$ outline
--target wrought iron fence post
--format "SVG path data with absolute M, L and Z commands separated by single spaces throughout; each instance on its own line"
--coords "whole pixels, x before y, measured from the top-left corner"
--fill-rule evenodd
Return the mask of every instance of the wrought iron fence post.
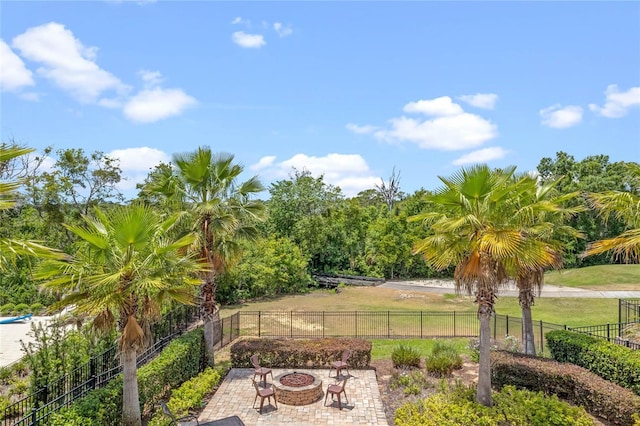
M 261 311 L 258 311 L 258 337 L 261 337 Z
M 495 341 L 497 334 L 497 314 L 494 313 L 494 335 L 493 337 Z
M 387 311 L 387 338 L 390 338 L 390 311 Z
M 544 321 L 540 320 L 540 350 L 542 354 L 544 351 L 544 343 L 543 326 L 543 322 Z M 565 328 L 566 330 L 566 326 L 565 324 Z
M 420 337 L 423 338 L 423 313 L 424 312 L 420 311 Z
M 506 322 L 506 335 L 509 335 L 509 316 L 507 315 L 505 316 Z
M 326 337 L 325 336 L 325 311 L 322 311 L 322 338 Z
M 457 337 L 456 320 L 456 311 L 453 311 L 453 336 L 456 337 Z
M 355 336 L 357 339 L 358 335 L 358 323 L 357 319 L 358 311 L 355 311 L 354 313 L 355 331 Z

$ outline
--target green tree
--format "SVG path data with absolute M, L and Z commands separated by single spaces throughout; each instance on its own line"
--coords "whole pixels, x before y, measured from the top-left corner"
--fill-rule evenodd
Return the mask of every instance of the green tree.
M 559 194 L 554 188 L 560 180 L 543 184 L 538 184 L 537 179 L 529 175 L 524 175 L 515 179 L 514 183 L 522 188 L 518 195 L 514 220 L 531 241 L 536 241 L 546 258 L 543 263 L 549 267 L 560 268 L 563 262 L 564 248 L 564 241 L 581 237 L 580 233 L 567 224 L 570 218 L 585 210 L 581 204 L 569 208 L 568 203 L 578 196 L 578 192 Z M 540 294 L 544 281 L 545 268 L 541 266 L 532 268 L 527 259 L 517 258 L 515 280 L 519 293 L 518 299 L 522 312 L 522 332 L 523 352 L 530 355 L 536 355 L 533 323 L 531 309 L 535 301 L 535 293 Z
M 189 220 L 198 236 L 192 247 L 208 265 L 208 270 L 199 272 L 200 284 L 200 305 L 204 322 L 205 352 L 207 363 L 213 367 L 214 361 L 214 346 L 217 340 L 217 331 L 214 326 L 219 322 L 219 309 L 216 302 L 217 278 L 231 267 L 240 258 L 241 252 L 240 239 L 255 239 L 258 235 L 256 222 L 262 220 L 264 215 L 264 206 L 261 201 L 250 198 L 264 190 L 263 186 L 257 177 L 252 177 L 241 183 L 237 183 L 244 167 L 235 163 L 233 155 L 224 153 L 214 154 L 209 147 L 200 147 L 194 152 L 173 155 L 175 169 L 164 168 L 156 169 L 157 175 L 144 186 L 143 191 L 147 194 L 154 192 L 163 195 L 172 208 L 179 208 L 189 214 Z
M 414 252 L 423 254 L 426 260 L 436 269 L 442 270 L 455 264 L 454 276 L 457 290 L 475 295 L 480 323 L 480 351 L 477 401 L 486 406 L 492 406 L 490 363 L 490 322 L 499 288 L 508 281 L 510 273 L 515 274 L 516 265 L 534 270 L 548 266 L 548 256 L 543 243 L 529 237 L 521 222 L 515 218 L 518 207 L 514 202 L 523 189 L 513 180 L 515 166 L 501 170 L 493 170 L 484 164 L 459 171 L 450 178 L 439 178 L 445 185 L 428 197 L 429 201 L 442 208 L 442 212 L 434 211 L 419 215 L 414 218 L 429 226 L 432 234 L 414 244 Z
M 619 235 L 590 243 L 585 253 L 588 256 L 610 252 L 618 259 L 626 263 L 637 263 L 640 258 L 640 164 L 629 164 L 628 167 L 631 174 L 635 179 L 627 191 L 613 190 L 600 193 L 591 193 L 587 196 L 592 205 L 607 222 L 613 217 L 625 224 L 625 229 Z
M 610 162 L 608 156 L 604 155 L 588 156 L 577 162 L 574 157 L 560 150 L 556 155 L 554 159 L 546 157 L 541 160 L 538 166 L 539 178 L 541 183 L 548 183 L 560 180 L 555 187 L 560 194 L 566 194 L 578 191 L 581 195 L 573 199 L 570 203 L 571 207 L 579 205 L 587 207 L 591 205 L 585 194 L 612 191 L 628 191 L 633 184 L 633 177 L 627 165 L 636 163 Z M 570 238 L 564 239 L 565 253 L 565 266 L 570 267 L 576 267 L 607 263 L 611 260 L 605 254 L 595 255 L 585 258 L 581 254 L 586 248 L 587 242 L 612 238 L 620 234 L 625 228 L 624 223 L 615 216 L 606 221 L 594 209 L 587 208 L 570 218 L 569 225 L 581 232 L 585 238 L 577 240 Z
M 207 266 L 197 261 L 186 249 L 197 240 L 197 235 L 193 233 L 177 239 L 171 238 L 171 230 L 180 216 L 176 213 L 164 221 L 151 209 L 140 204 L 128 206 L 119 206 L 106 213 L 97 208 L 93 216 L 85 216 L 83 225 L 67 227 L 83 242 L 74 257 L 62 260 L 44 262 L 36 277 L 44 281 L 42 286 L 45 290 L 58 292 L 64 295 L 57 307 L 74 305 L 76 311 L 93 316 L 92 324 L 97 330 L 110 331 L 116 326 L 118 334 L 118 346 L 123 372 L 123 413 L 122 424 L 128 426 L 141 426 L 141 417 L 137 378 L 136 355 L 152 341 L 150 323 L 160 317 L 162 304 L 171 300 L 188 304 L 193 303 L 194 290 L 200 281 L 190 278 L 194 272 L 204 271 Z
M 32 152 L 34 150 L 12 143 L 1 143 L 0 148 L 0 217 L 4 221 L 17 207 L 16 199 L 18 188 L 24 183 L 24 176 L 13 173 L 15 160 Z M 6 274 L 9 270 L 16 267 L 16 262 L 21 259 L 54 258 L 60 256 L 59 252 L 45 246 L 38 241 L 13 237 L 14 230 L 2 227 L 0 231 L 0 274 Z

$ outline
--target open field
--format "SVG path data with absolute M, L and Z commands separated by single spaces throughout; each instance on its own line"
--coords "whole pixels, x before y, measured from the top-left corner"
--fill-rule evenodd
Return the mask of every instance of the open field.
M 316 290 L 306 294 L 285 296 L 248 302 L 244 304 L 222 307 L 221 316 L 227 316 L 239 311 L 411 311 L 446 312 L 475 312 L 477 308 L 472 297 L 398 290 L 374 287 L 346 287 L 339 293 L 329 290 Z M 533 319 L 572 326 L 593 325 L 617 322 L 618 308 L 618 299 L 552 298 L 538 298 L 533 309 Z M 521 317 L 517 297 L 499 297 L 496 306 L 497 313 L 516 317 Z
M 602 265 L 556 271 L 550 271 L 545 274 L 545 284 L 571 287 L 576 287 L 594 290 L 640 290 L 640 264 L 632 264 L 628 265 Z

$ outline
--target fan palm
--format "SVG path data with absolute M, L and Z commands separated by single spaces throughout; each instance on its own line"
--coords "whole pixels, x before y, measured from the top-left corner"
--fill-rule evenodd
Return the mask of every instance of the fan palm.
M 9 265 L 13 265 L 16 259 L 23 256 L 46 258 L 54 258 L 61 254 L 57 251 L 47 247 L 36 241 L 11 238 L 7 236 L 0 235 L 0 272 L 6 271 Z M 17 190 L 23 182 L 19 179 L 12 179 L 8 180 L 0 180 L 0 212 L 6 210 L 12 209 L 16 204 L 15 196 Z M 0 145 L 0 177 L 1 179 L 5 168 L 12 160 L 35 151 L 32 149 L 13 144 L 0 144 Z
M 480 344 L 479 377 L 476 398 L 480 404 L 492 406 L 490 366 L 490 321 L 500 286 L 506 283 L 519 267 L 534 270 L 546 267 L 548 259 L 545 253 L 522 228 L 522 224 L 516 217 L 519 207 L 517 201 L 526 188 L 520 180 L 514 178 L 515 167 L 495 171 L 484 165 L 477 165 L 467 169 L 463 169 L 448 179 L 439 177 L 445 185 L 427 198 L 441 210 L 417 215 L 413 220 L 421 220 L 430 227 L 432 234 L 414 245 L 414 253 L 421 253 L 432 266 L 441 270 L 455 264 L 454 276 L 457 291 L 464 291 L 475 296 L 480 324 Z
M 588 247 L 583 256 L 593 255 L 611 251 L 614 256 L 626 263 L 637 263 L 640 259 L 640 165 L 632 163 L 627 166 L 635 179 L 636 185 L 628 191 L 608 191 L 601 193 L 592 193 L 587 196 L 593 207 L 598 210 L 605 220 L 613 216 L 624 222 L 628 229 L 616 237 L 593 242 Z
M 193 230 L 199 235 L 192 248 L 209 264 L 208 270 L 200 273 L 200 303 L 204 326 L 206 363 L 214 365 L 214 348 L 218 332 L 216 328 L 219 318 L 219 311 L 216 301 L 217 277 L 224 272 L 239 259 L 240 253 L 239 239 L 253 239 L 259 234 L 255 226 L 256 220 L 262 220 L 264 213 L 264 206 L 262 202 L 250 198 L 265 189 L 255 176 L 239 184 L 238 179 L 243 171 L 243 167 L 234 163 L 234 155 L 221 153 L 215 154 L 207 147 L 200 147 L 194 152 L 174 155 L 175 171 L 166 170 L 153 181 L 147 183 L 143 189 L 148 193 L 162 194 L 174 207 L 179 206 L 190 214 Z
M 45 281 L 42 286 L 46 290 L 57 292 L 64 295 L 57 307 L 74 305 L 76 311 L 88 314 L 93 317 L 92 325 L 99 330 L 110 330 L 116 325 L 119 336 L 118 345 L 123 372 L 123 425 L 141 425 L 141 418 L 136 371 L 136 355 L 151 342 L 150 322 L 159 317 L 163 303 L 171 300 L 187 304 L 191 303 L 200 280 L 189 278 L 195 272 L 206 270 L 206 265 L 190 255 L 187 249 L 198 237 L 194 234 L 189 234 L 178 239 L 170 238 L 171 230 L 178 220 L 179 214 L 163 219 L 148 207 L 139 204 L 120 206 L 106 213 L 96 208 L 94 215 L 84 217 L 84 225 L 66 227 L 78 237 L 81 244 L 75 256 L 64 260 L 47 261 L 42 264 L 37 277 Z
M 532 268 L 527 259 L 515 258 L 515 280 L 519 293 L 518 297 L 522 312 L 522 332 L 523 352 L 530 355 L 536 355 L 531 309 L 535 301 L 535 293 L 540 294 L 544 281 L 545 267 L 561 268 L 562 264 L 564 251 L 563 239 L 581 237 L 580 233 L 570 226 L 565 224 L 569 217 L 584 210 L 584 206 L 566 207 L 568 201 L 578 196 L 577 192 L 559 195 L 553 190 L 560 180 L 539 185 L 534 177 L 528 175 L 524 175 L 516 179 L 522 189 L 517 200 L 517 209 L 514 215 L 513 222 L 528 239 L 529 248 L 523 252 L 528 255 L 533 252 L 542 257 L 541 262 L 544 266 Z

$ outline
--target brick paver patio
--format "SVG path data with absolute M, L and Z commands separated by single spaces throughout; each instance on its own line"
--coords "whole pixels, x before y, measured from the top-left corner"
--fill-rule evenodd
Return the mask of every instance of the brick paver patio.
M 252 405 L 256 394 L 251 381 L 255 370 L 233 368 L 198 418 L 201 423 L 236 415 L 247 425 L 289 425 L 310 426 L 329 425 L 388 426 L 374 370 L 350 370 L 351 376 L 347 382 L 345 390 L 349 403 L 343 403 L 343 409 L 339 411 L 336 400 L 330 405 L 331 395 L 327 401 L 327 407 L 323 406 L 325 393 L 328 385 L 335 383 L 335 378 L 329 378 L 329 369 L 295 369 L 296 372 L 312 373 L 321 378 L 323 391 L 322 399 L 312 404 L 300 406 L 290 406 L 278 402 L 278 410 L 266 401 L 261 415 Z M 282 373 L 294 370 L 273 369 L 274 378 Z M 259 407 L 259 397 L 255 405 Z

